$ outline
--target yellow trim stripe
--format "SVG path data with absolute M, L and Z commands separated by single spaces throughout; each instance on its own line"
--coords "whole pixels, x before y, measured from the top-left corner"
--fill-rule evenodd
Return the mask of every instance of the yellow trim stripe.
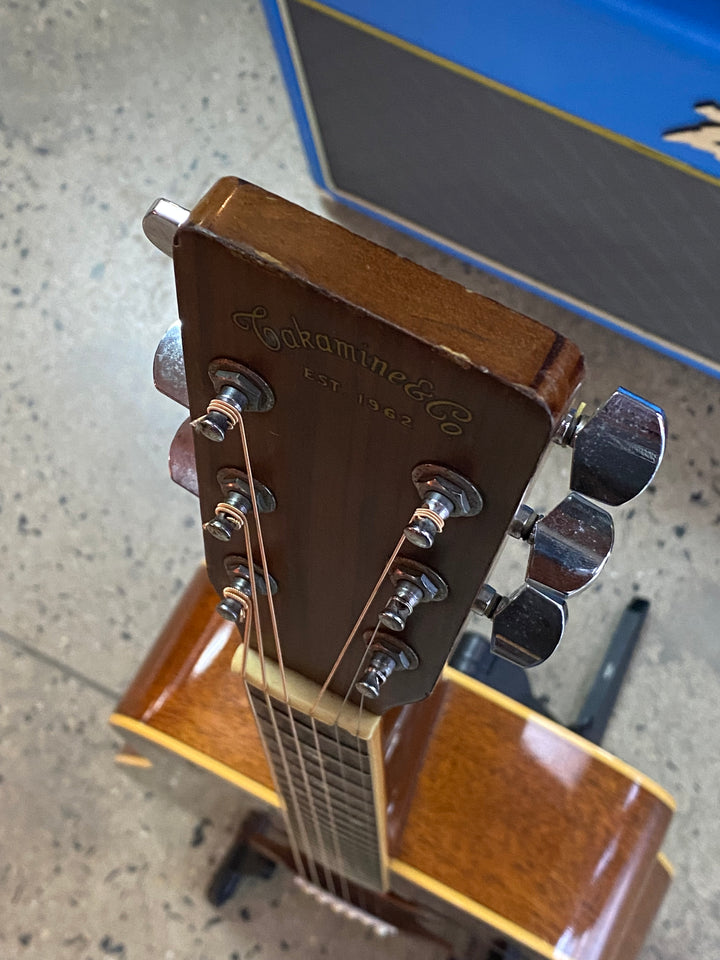
M 673 812 L 677 809 L 673 798 L 664 788 L 629 764 L 623 761 L 591 742 L 500 692 L 450 667 L 446 667 L 443 672 L 443 678 L 470 691 L 474 694 L 484 698 L 517 715 L 527 721 L 546 728 L 559 737 L 568 741 L 585 753 L 614 770 L 652 794 Z
M 122 751 L 115 755 L 114 759 L 116 764 L 130 767 L 134 767 L 146 769 L 152 768 L 153 764 L 149 758 L 136 753 L 130 753 Z
M 280 807 L 281 803 L 275 791 L 238 772 L 229 766 L 167 734 L 136 719 L 114 712 L 108 720 L 112 725 L 137 735 L 175 753 L 253 795 L 271 806 Z
M 435 896 L 453 905 L 464 912 L 495 928 L 499 933 L 508 937 L 549 960 L 574 960 L 571 956 L 557 949 L 551 944 L 512 921 L 411 866 L 393 857 L 390 861 L 390 868 L 393 873 L 426 890 Z
M 658 862 L 663 869 L 667 872 L 671 880 L 675 877 L 675 870 L 672 864 L 667 857 L 663 852 L 659 852 L 657 856 Z
M 599 135 L 646 157 L 660 162 L 703 181 L 720 187 L 720 176 L 714 176 L 632 139 L 553 106 L 447 59 L 342 12 L 335 10 L 316 0 L 295 0 L 300 4 L 331 17 L 345 24 L 450 71 L 540 110 L 588 131 Z

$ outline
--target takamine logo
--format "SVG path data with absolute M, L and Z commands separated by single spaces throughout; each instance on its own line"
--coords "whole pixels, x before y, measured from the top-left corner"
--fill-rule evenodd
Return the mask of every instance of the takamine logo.
M 401 370 L 393 367 L 388 361 L 368 351 L 366 345 L 353 343 L 327 334 L 302 328 L 291 314 L 289 327 L 276 328 L 270 324 L 268 310 L 261 304 L 248 311 L 235 311 L 231 316 L 233 323 L 242 330 L 252 332 L 267 349 L 276 352 L 286 349 L 315 351 L 335 356 L 342 360 L 361 367 L 401 389 L 409 399 L 421 404 L 428 415 L 438 422 L 440 430 L 447 436 L 459 436 L 463 434 L 463 425 L 472 422 L 472 412 L 465 407 L 451 400 L 436 397 L 434 382 L 424 378 L 414 379 Z
M 709 120 L 709 123 L 703 123 L 696 126 L 671 131 L 663 135 L 663 139 L 667 141 L 683 143 L 700 150 L 711 153 L 720 162 L 720 108 L 716 103 L 707 102 L 695 105 L 695 111 Z

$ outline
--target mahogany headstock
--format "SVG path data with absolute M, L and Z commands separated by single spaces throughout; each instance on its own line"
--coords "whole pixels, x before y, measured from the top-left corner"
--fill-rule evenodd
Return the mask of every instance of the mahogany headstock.
M 366 707 L 376 713 L 426 696 L 434 686 L 546 448 L 561 423 L 583 372 L 582 358 L 574 344 L 546 328 L 254 186 L 228 178 L 217 183 L 183 222 L 182 215 L 162 239 L 174 257 L 186 382 L 165 390 L 183 403 L 186 388 L 191 420 L 202 418 L 217 394 L 249 370 L 257 411 L 243 414 L 254 478 L 266 487 L 276 506 L 260 516 L 271 574 L 278 585 L 274 599 L 285 666 L 322 685 L 421 497 L 415 484 L 432 476 L 417 467 L 434 464 L 466 479 L 483 500 L 464 516 L 450 515 L 429 550 L 406 541 L 329 687 L 345 697 L 366 647 L 363 638 L 392 594 L 399 564 L 416 571 L 421 585 L 423 564 L 447 587 L 445 599 L 417 604 L 402 632 L 384 631 L 408 651 L 409 669 L 397 670 Z M 239 431 L 228 428 L 221 443 L 194 432 L 197 485 L 203 522 L 211 520 L 218 502 L 243 491 L 231 483 L 245 471 Z M 205 534 L 208 575 L 221 595 L 244 544 L 230 527 L 227 541 Z M 187 427 L 176 443 L 188 467 Z

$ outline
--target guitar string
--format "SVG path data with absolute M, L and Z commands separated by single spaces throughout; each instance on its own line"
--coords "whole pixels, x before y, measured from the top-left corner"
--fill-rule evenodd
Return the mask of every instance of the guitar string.
M 359 676 L 370 649 L 369 644 L 360 661 L 344 698 L 332 723 L 336 744 L 336 750 L 341 771 L 341 778 L 344 784 L 349 784 L 350 780 L 347 774 L 342 754 L 342 747 L 339 736 L 340 725 L 339 720 L 343 710 Z M 363 909 L 367 909 L 367 902 L 362 884 L 358 883 L 358 896 L 359 904 Z M 365 833 L 368 838 L 372 832 L 373 843 L 377 843 L 377 830 L 369 830 Z M 356 746 L 357 751 L 359 747 L 359 742 Z M 364 810 L 364 799 L 362 802 Z
M 384 581 L 405 539 L 404 534 L 400 538 L 386 564 L 341 650 L 316 699 L 311 708 L 310 715 L 313 722 L 317 708 L 335 673 L 347 652 L 351 643 Z M 378 623 L 363 654 L 340 707 L 332 723 L 336 741 L 342 781 L 347 785 L 349 781 L 342 757 L 342 751 L 338 733 L 339 719 L 369 654 L 370 648 L 379 627 Z M 364 910 L 367 909 L 364 892 L 359 884 L 358 897 Z M 373 831 L 373 842 L 377 844 L 377 826 Z
M 264 577 L 267 589 L 268 603 L 272 624 L 284 698 L 313 821 L 314 830 L 323 854 L 323 861 L 327 866 L 327 855 L 319 823 L 314 797 L 311 790 L 307 771 L 288 694 L 283 661 L 272 594 L 272 590 L 261 527 L 244 423 L 241 416 L 238 423 L 240 430 L 247 471 Z M 402 534 L 337 658 L 310 711 L 310 717 L 315 732 L 315 711 L 376 595 L 387 575 L 405 539 Z M 369 644 L 358 667 L 335 720 L 335 726 L 353 688 L 370 648 Z M 281 753 L 284 759 L 284 746 L 281 740 L 268 694 L 265 690 L 269 713 L 273 720 Z M 301 812 L 295 799 L 296 810 L 305 835 L 308 862 L 313 867 L 308 838 Z M 326 780 L 321 751 L 316 739 L 318 763 L 325 786 Z M 333 841 L 337 848 L 339 840 L 331 811 Z M 286 769 L 287 780 L 292 789 L 292 781 Z M 334 880 L 331 873 L 330 880 L 336 894 Z M 327 808 L 332 811 L 330 804 Z
M 311 708 L 310 714 L 314 715 L 319 703 L 322 698 L 347 651 L 377 593 L 381 587 L 405 539 L 403 533 L 394 549 L 369 597 L 336 659 Z
M 362 741 L 360 737 L 360 730 L 364 707 L 365 699 L 365 695 L 361 694 L 355 735 L 360 766 L 360 772 L 364 792 L 369 795 L 373 813 L 372 820 L 368 811 L 367 804 L 363 803 L 363 811 L 368 832 L 372 832 L 379 843 L 379 825 L 377 822 L 374 799 L 374 791 L 371 777 L 367 778 L 365 767 L 365 754 L 362 748 Z
M 337 725 L 333 725 L 332 728 L 334 734 L 336 745 L 336 751 L 341 773 L 341 779 L 344 783 L 348 783 L 349 781 L 345 771 L 345 764 L 343 759 L 341 743 L 339 737 Z M 358 896 L 359 904 L 364 910 L 366 907 L 363 895 L 362 886 L 358 884 Z M 348 891 L 348 900 L 351 902 Z
M 305 846 L 309 851 L 309 842 L 294 784 L 292 779 L 281 733 L 279 729 L 268 687 L 265 665 L 261 614 L 255 577 L 254 555 L 248 524 L 244 524 L 244 531 L 252 601 L 255 608 L 256 636 L 261 673 L 262 691 L 284 773 L 287 780 L 291 803 L 299 831 L 304 836 Z M 317 883 L 317 875 L 308 852 L 307 858 L 309 873 L 303 860 L 290 813 L 287 809 L 288 835 L 296 870 L 308 880 L 312 880 Z M 253 495 L 253 512 L 257 519 L 257 503 L 248 448 L 242 418 L 239 422 L 241 436 L 243 441 L 243 453 L 249 481 L 250 490 Z M 274 775 L 274 768 L 270 751 L 251 698 L 249 698 L 264 744 L 271 770 Z M 246 674 L 247 647 L 243 659 L 243 678 Z M 279 796 L 286 800 L 284 793 L 277 784 Z M 270 583 L 266 581 L 266 589 L 270 595 Z
M 315 718 L 311 716 L 311 723 L 319 766 L 330 820 L 331 833 L 335 854 L 335 866 L 344 899 L 350 902 L 350 895 L 346 877 L 347 865 L 344 855 L 341 850 L 341 844 L 333 808 L 322 755 L 317 727 Z
M 298 823 L 302 823 L 297 799 L 294 795 L 294 790 L 283 748 L 280 734 L 270 701 L 264 667 L 261 617 L 254 574 L 254 562 L 252 545 L 248 523 L 243 525 L 250 578 L 252 603 L 255 610 L 256 637 L 258 648 L 259 662 L 263 665 L 261 673 L 265 700 L 287 781 L 290 786 L 291 796 Z M 248 632 L 242 663 L 242 676 L 245 683 L 249 702 L 256 721 L 256 726 L 260 734 L 279 796 L 285 799 L 278 783 L 267 740 L 258 716 L 245 674 L 250 637 Z M 290 814 L 286 808 L 286 820 L 288 828 L 288 837 L 295 866 L 297 872 L 308 880 L 310 879 L 301 855 Z
M 370 655 L 373 642 L 378 631 L 380 624 L 378 623 L 375 627 L 367 645 L 361 657 L 355 672 L 349 684 L 343 700 L 338 710 L 333 722 L 338 727 L 340 718 L 351 694 Z
M 238 422 L 245 461 L 259 551 L 267 593 L 268 607 L 272 626 L 276 655 L 281 681 L 283 699 L 286 706 L 288 720 L 291 728 L 293 740 L 318 845 L 326 883 L 329 881 L 333 893 L 337 896 L 337 890 L 332 872 L 329 867 L 324 835 L 321 830 L 315 798 L 312 789 L 305 759 L 298 734 L 292 707 L 290 703 L 277 621 L 272 592 L 272 582 L 270 577 L 260 519 L 244 420 L 241 415 Z M 305 823 L 299 806 L 296 801 L 296 808 L 305 838 L 308 863 L 317 886 L 320 886 L 319 879 Z M 268 701 L 268 708 L 272 716 L 272 704 Z M 292 787 L 292 780 L 287 771 L 288 782 Z M 285 750 L 279 739 L 280 750 Z

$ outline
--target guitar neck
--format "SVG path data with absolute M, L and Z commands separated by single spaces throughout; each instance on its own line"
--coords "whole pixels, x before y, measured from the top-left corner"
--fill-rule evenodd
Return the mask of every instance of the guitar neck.
M 385 821 L 386 805 L 379 716 L 369 714 L 325 691 L 318 706 L 314 706 L 321 688 L 289 670 L 282 681 L 276 662 L 267 660 L 262 665 L 255 651 L 248 650 L 244 671 L 246 686 L 263 744 L 285 811 L 287 827 L 295 855 L 304 861 L 309 876 L 320 886 L 335 891 L 347 879 L 366 888 L 381 890 L 387 887 L 387 831 Z M 244 651 L 238 651 L 232 668 L 240 669 Z

